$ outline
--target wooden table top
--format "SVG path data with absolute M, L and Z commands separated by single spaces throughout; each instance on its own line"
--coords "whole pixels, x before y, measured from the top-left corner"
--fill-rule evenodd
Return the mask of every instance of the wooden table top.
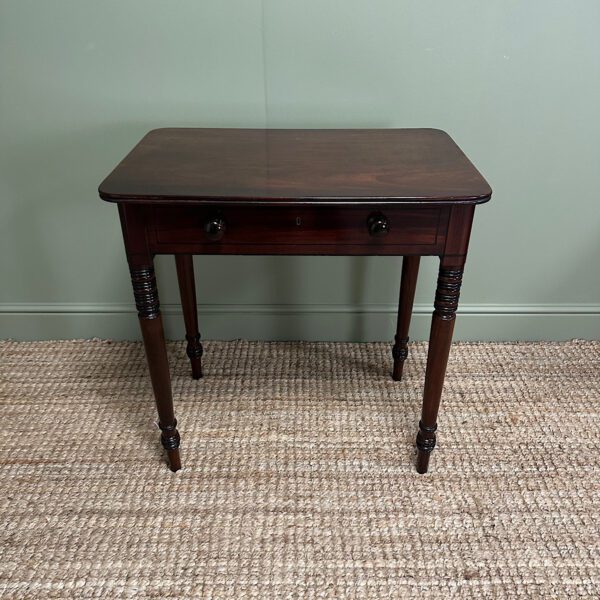
M 115 202 L 184 203 L 228 202 L 254 204 L 386 202 L 415 203 L 481 203 L 489 200 L 492 192 L 489 185 L 447 133 L 435 129 L 245 129 L 163 128 L 150 131 L 101 184 L 98 191 L 102 199 Z

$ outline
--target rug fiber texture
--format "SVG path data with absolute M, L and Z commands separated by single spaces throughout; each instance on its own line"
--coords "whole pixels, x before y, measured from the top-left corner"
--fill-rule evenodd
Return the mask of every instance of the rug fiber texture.
M 456 343 L 452 350 L 439 420 L 438 444 L 427 475 L 417 475 L 414 466 L 414 442 L 418 425 L 427 345 L 412 343 L 403 382 L 392 382 L 390 344 L 223 342 L 205 342 L 204 379 L 192 381 L 183 342 L 168 343 L 175 405 L 182 441 L 183 470 L 171 474 L 164 462 L 143 348 L 139 343 L 95 341 L 0 342 L 0 598 L 386 599 L 391 598 L 600 598 L 600 342 L 538 343 Z

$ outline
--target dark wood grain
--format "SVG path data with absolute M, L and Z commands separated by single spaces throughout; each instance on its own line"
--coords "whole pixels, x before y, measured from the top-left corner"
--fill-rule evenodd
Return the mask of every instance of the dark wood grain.
M 430 334 L 422 411 L 416 443 L 417 449 L 417 471 L 422 474 L 428 471 L 429 458 L 436 444 L 437 419 L 452 338 L 463 272 L 458 266 L 446 267 L 443 261 L 439 271 L 434 309 Z
M 158 425 L 161 431 L 161 442 L 167 453 L 171 470 L 176 471 L 181 468 L 181 464 L 179 450 L 180 438 L 174 413 L 169 370 L 162 319 L 160 314 L 157 288 L 152 264 L 142 265 L 131 264 L 130 271 L 136 305 L 153 389 L 159 418 Z
M 172 204 L 185 202 L 254 203 L 350 202 L 354 200 L 362 204 L 373 201 L 398 202 L 485 202 L 492 195 L 489 185 L 448 135 L 438 129 L 340 129 L 318 130 L 278 129 L 222 129 L 166 128 L 150 131 L 102 183 L 98 190 L 102 199 L 119 202 L 159 202 Z
M 203 347 L 200 340 L 201 338 L 198 327 L 197 305 L 196 296 L 194 272 L 193 259 L 192 255 L 187 254 L 175 256 L 178 280 L 187 341 L 186 353 L 190 360 L 192 369 L 192 377 L 199 380 L 203 375 L 201 358 L 203 354 Z
M 393 363 L 393 367 L 392 378 L 397 381 L 401 381 L 404 363 L 408 356 L 408 352 L 409 330 L 419 269 L 420 260 L 420 256 L 405 256 L 403 259 L 399 302 L 397 322 L 397 326 L 394 345 L 392 349 Z
M 440 258 L 440 262 L 429 341 L 422 410 L 416 442 L 417 450 L 417 471 L 422 474 L 427 473 L 430 456 L 436 444 L 437 418 L 440 405 L 458 305 L 474 212 L 474 206 L 454 206 L 451 210 L 444 253 Z
M 155 253 L 243 254 L 362 254 L 399 254 L 404 249 L 432 255 L 439 254 L 445 245 L 445 233 L 451 207 L 441 206 L 386 206 L 377 204 L 373 208 L 352 206 L 348 207 L 314 206 L 286 207 L 236 207 L 221 205 L 213 207 L 197 206 L 155 206 L 149 213 L 148 242 Z M 377 215 L 384 217 L 387 223 L 385 234 L 373 234 L 370 218 Z M 216 237 L 209 225 L 218 220 L 223 226 Z
M 198 330 L 192 254 L 379 255 L 404 256 L 402 280 L 394 349 L 394 379 L 400 379 L 407 354 L 408 331 L 421 255 L 440 256 L 440 266 L 431 328 L 421 417 L 417 437 L 417 472 L 426 473 L 436 441 L 437 421 L 475 205 L 490 199 L 491 191 L 487 183 L 445 132 L 431 129 L 391 130 L 295 130 L 161 129 L 150 132 L 100 185 L 100 197 L 118 204 L 137 308 L 158 412 L 162 443 L 168 453 L 171 470 L 180 468 L 179 435 L 174 414 L 167 355 L 152 262 L 155 254 L 175 254 L 193 377 L 201 376 L 202 347 Z

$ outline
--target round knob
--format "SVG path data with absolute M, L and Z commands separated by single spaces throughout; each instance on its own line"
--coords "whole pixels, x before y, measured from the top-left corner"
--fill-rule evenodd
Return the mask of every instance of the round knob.
M 369 216 L 367 223 L 369 234 L 374 237 L 382 237 L 388 234 L 389 230 L 389 224 L 387 218 L 381 213 L 374 213 Z
M 221 239 L 224 235 L 226 229 L 226 225 L 224 220 L 219 217 L 215 217 L 205 223 L 204 228 L 205 233 L 209 240 L 213 241 L 217 241 Z

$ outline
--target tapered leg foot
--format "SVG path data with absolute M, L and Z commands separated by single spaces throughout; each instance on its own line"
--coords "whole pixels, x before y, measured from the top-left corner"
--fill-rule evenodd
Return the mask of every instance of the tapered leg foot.
M 423 474 L 427 472 L 430 456 L 435 447 L 436 441 L 437 419 L 442 393 L 445 375 L 451 344 L 462 279 L 462 262 L 457 265 L 447 264 L 443 259 L 439 271 L 429 343 L 422 410 L 416 442 L 417 450 L 417 472 Z
M 187 342 L 186 353 L 190 360 L 193 379 L 199 379 L 203 377 L 202 362 L 203 348 L 200 340 L 201 338 L 198 327 L 197 307 L 193 261 L 192 255 L 176 255 L 175 259 L 183 313 L 186 332 L 186 338 Z
M 403 256 L 402 271 L 397 322 L 394 347 L 392 348 L 393 364 L 392 378 L 396 381 L 400 381 L 402 378 L 404 362 L 408 356 L 408 343 L 409 339 L 408 335 L 412 312 L 420 260 L 420 256 Z
M 170 469 L 175 472 L 181 468 L 181 461 L 179 453 L 180 436 L 177 430 L 172 397 L 168 359 L 155 277 L 152 263 L 143 265 L 130 265 L 132 285 L 153 389 L 155 398 L 161 432 L 161 441 L 168 455 Z
M 429 463 L 430 453 L 421 451 L 422 450 L 417 450 L 417 458 L 416 467 L 417 473 L 422 474 L 426 474 L 428 470 Z
M 173 472 L 176 472 L 181 469 L 181 462 L 179 448 L 174 450 L 168 450 L 167 452 L 169 465 L 169 469 Z

